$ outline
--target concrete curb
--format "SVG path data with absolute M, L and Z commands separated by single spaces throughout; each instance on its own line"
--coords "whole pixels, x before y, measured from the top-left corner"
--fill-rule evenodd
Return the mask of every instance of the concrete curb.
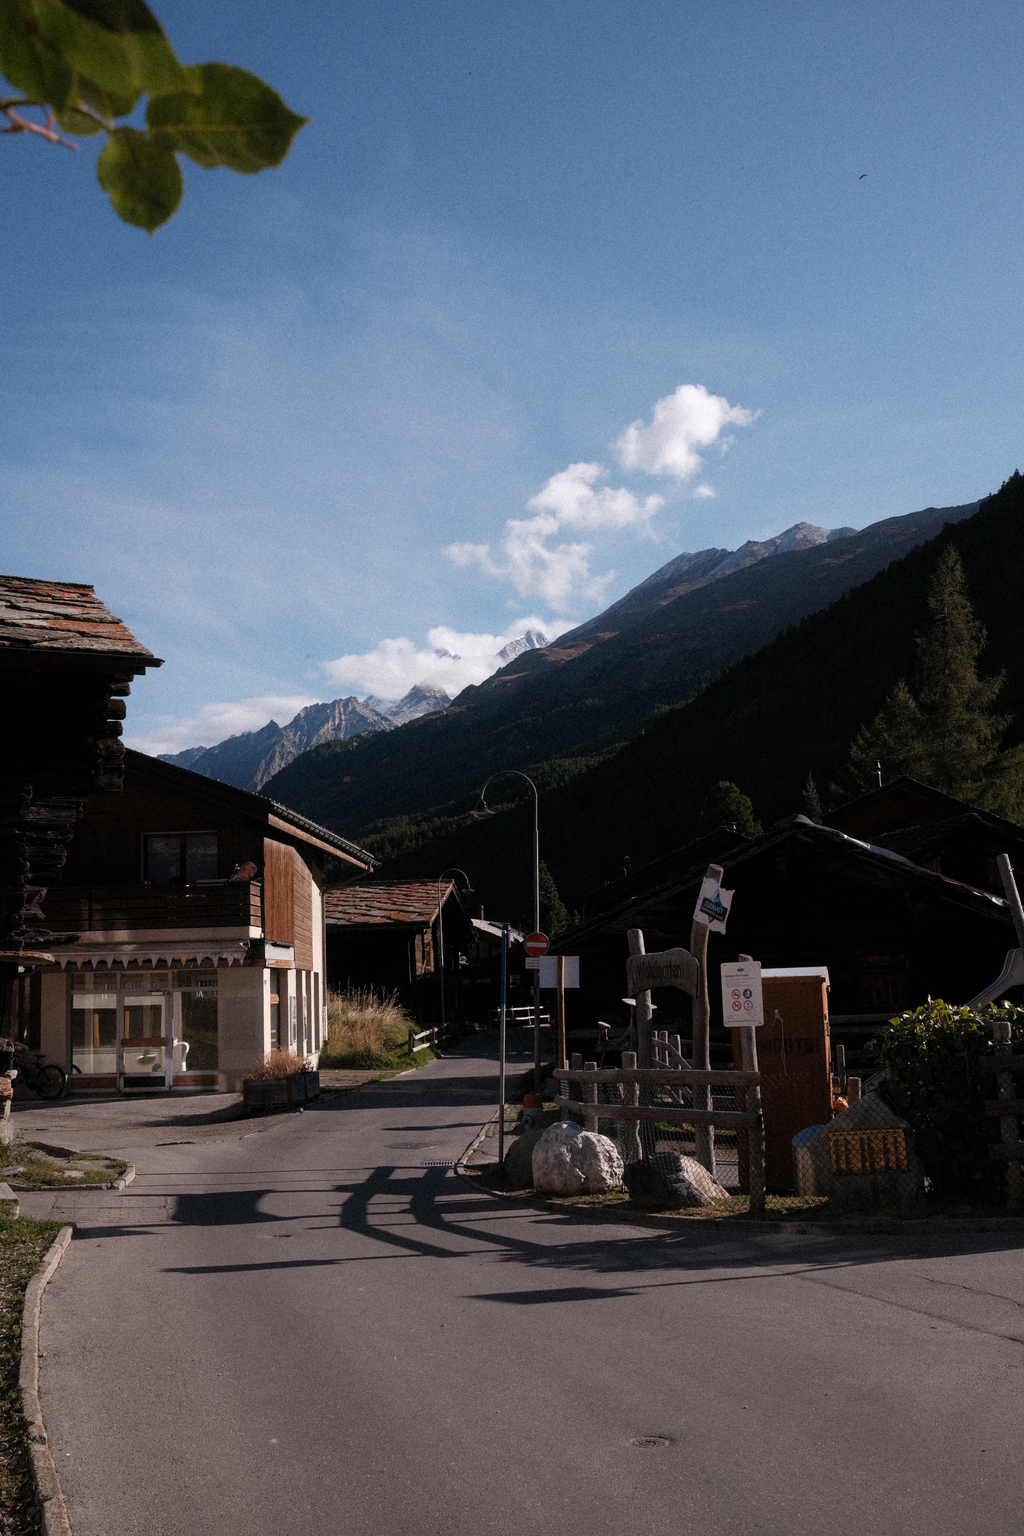
M 497 1122 L 500 1111 L 496 1108 L 490 1119 L 486 1121 L 454 1166 L 454 1170 L 458 1176 L 472 1183 L 473 1188 L 481 1187 L 475 1181 L 469 1181 L 465 1166 L 486 1137 L 488 1128 Z M 495 1192 L 488 1190 L 488 1194 L 497 1194 Z
M 39 1270 L 29 1283 L 24 1300 L 19 1383 L 24 1413 L 28 1427 L 29 1450 L 33 1477 L 42 1517 L 41 1528 L 45 1536 L 73 1536 L 54 1461 L 49 1448 L 38 1391 L 39 1357 L 39 1321 L 43 1291 L 72 1239 L 73 1227 L 68 1225 L 62 1228 L 44 1258 Z
M 136 1175 L 136 1166 L 129 1162 L 124 1174 L 112 1184 L 106 1187 L 110 1188 L 120 1193 L 124 1190 L 126 1186 L 134 1182 Z

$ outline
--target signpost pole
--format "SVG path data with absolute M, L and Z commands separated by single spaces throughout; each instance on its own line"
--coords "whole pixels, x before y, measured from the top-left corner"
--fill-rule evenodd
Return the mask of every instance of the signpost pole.
M 566 1052 L 565 1003 L 565 956 L 559 955 L 557 959 L 557 1040 L 558 1061 L 560 1068 L 565 1069 L 568 1065 Z
M 693 1066 L 695 1070 L 710 1071 L 710 1013 L 707 976 L 707 954 L 710 925 L 694 920 L 691 925 L 690 950 L 698 964 L 698 987 L 693 1002 Z M 710 1173 L 715 1174 L 714 1129 L 712 1125 L 698 1125 L 695 1129 L 696 1157 Z M 694 1105 L 710 1110 L 711 1105 L 710 1087 L 694 1089 Z M 720 883 L 725 872 L 721 866 L 710 864 L 704 877 Z
M 499 1114 L 498 1137 L 498 1157 L 499 1167 L 503 1165 L 504 1151 L 505 1097 L 506 1020 L 508 929 L 505 925 L 502 934 L 501 969 L 501 990 L 499 1020 Z

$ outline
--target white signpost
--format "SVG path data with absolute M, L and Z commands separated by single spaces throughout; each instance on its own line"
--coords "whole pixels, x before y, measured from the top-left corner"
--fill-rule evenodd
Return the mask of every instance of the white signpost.
M 722 963 L 721 974 L 723 1009 L 723 1021 L 726 1027 L 761 1026 L 764 1021 L 760 962 L 748 960 L 734 963 Z
M 579 956 L 563 956 L 545 955 L 537 958 L 528 958 L 525 963 L 527 970 L 536 970 L 540 972 L 539 983 L 541 989 L 555 989 L 558 985 L 558 965 L 560 957 L 564 962 L 564 988 L 579 989 Z

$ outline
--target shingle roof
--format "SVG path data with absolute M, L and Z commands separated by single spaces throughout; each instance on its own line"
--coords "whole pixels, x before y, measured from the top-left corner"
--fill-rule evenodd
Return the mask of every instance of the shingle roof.
M 438 910 L 438 886 L 435 880 L 403 880 L 360 883 L 328 888 L 325 892 L 326 923 L 344 926 L 379 925 L 429 925 L 436 919 Z M 441 885 L 442 900 L 446 902 L 453 889 L 453 881 L 443 881 Z
M 146 666 L 158 666 L 162 664 L 96 596 L 92 585 L 68 582 L 45 581 L 16 576 L 0 575 L 0 651 L 61 652 L 124 656 Z

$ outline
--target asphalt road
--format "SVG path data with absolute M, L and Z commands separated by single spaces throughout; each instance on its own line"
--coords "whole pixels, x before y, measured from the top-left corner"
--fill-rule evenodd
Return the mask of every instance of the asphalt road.
M 1024 1331 L 1021 1237 L 747 1239 L 601 1223 L 497 1201 L 467 1186 L 446 1164 L 463 1152 L 493 1106 L 494 1059 L 464 1054 L 294 1116 L 238 1124 L 204 1137 L 201 1106 L 165 1124 L 161 1141 L 138 1132 L 138 1181 L 124 1194 L 92 1203 L 44 1299 L 41 1376 L 44 1413 L 76 1536 L 488 1536 L 550 1531 L 558 1536 L 975 1536 L 1018 1536 L 1024 1520 L 1018 1467 Z

